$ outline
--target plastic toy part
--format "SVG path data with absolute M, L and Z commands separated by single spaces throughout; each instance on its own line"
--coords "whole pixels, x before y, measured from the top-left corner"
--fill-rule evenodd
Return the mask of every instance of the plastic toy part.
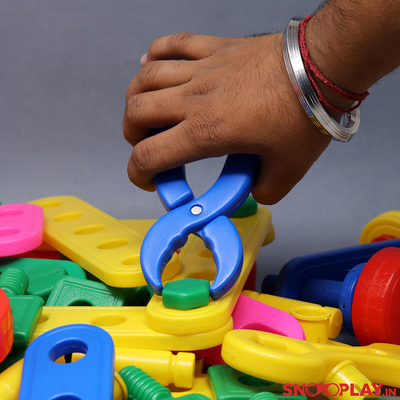
M 113 399 L 114 371 L 114 348 L 112 339 L 105 331 L 95 326 L 81 325 L 67 325 L 46 333 L 31 343 L 26 352 L 24 361 L 19 398 L 26 400 L 65 398 L 87 400 L 109 400 Z M 79 362 L 65 364 L 56 362 L 60 357 L 75 352 L 86 354 Z
M 205 306 L 209 303 L 210 297 L 209 291 L 210 283 L 208 280 L 204 280 L 189 278 L 181 280 L 166 283 L 163 292 L 163 296 L 162 298 L 164 307 L 183 310 L 187 310 Z
M 356 336 L 361 345 L 379 342 L 392 343 L 400 345 L 400 320 L 399 316 L 400 304 L 400 248 L 387 248 L 380 251 L 373 256 L 364 267 L 358 280 L 354 294 L 353 305 L 353 325 Z
M 42 298 L 37 296 L 23 295 L 8 295 L 13 317 L 14 341 L 13 348 L 25 348 L 29 344 L 42 314 L 43 306 L 44 302 Z
M 29 279 L 27 275 L 24 271 L 17 269 L 10 269 L 5 270 L 0 276 L 0 288 L 8 295 L 23 295 L 25 292 L 28 285 Z
M 271 215 L 268 209 L 259 206 L 258 212 L 250 217 L 234 219 L 234 223 L 241 235 L 244 252 L 244 259 L 242 272 L 233 288 L 223 297 L 217 301 L 212 301 L 206 306 L 190 310 L 182 310 L 170 309 L 163 306 L 161 297 L 154 295 L 148 304 L 146 309 L 148 325 L 156 331 L 174 335 L 190 335 L 209 332 L 219 329 L 230 321 L 233 309 L 256 259 L 258 252 L 271 225 Z M 215 265 L 212 258 L 212 253 L 204 247 L 204 242 L 192 234 L 188 242 L 179 254 L 181 269 L 179 274 L 174 277 L 172 281 L 188 278 L 205 279 L 212 281 L 215 276 Z
M 125 348 L 115 347 L 115 369 L 118 373 L 127 366 L 134 365 L 141 369 L 164 386 L 172 384 L 178 388 L 185 388 L 189 389 L 193 387 L 195 370 L 195 357 L 194 353 L 186 352 L 178 352 L 175 356 L 171 351 L 148 349 Z M 77 353 L 72 354 L 72 362 L 80 359 L 85 355 Z
M 276 295 L 339 308 L 343 313 L 343 322 L 348 332 L 353 333 L 352 318 L 353 296 L 362 269 L 368 260 L 379 251 L 387 247 L 400 247 L 400 239 L 396 239 L 355 246 L 343 249 L 294 258 L 286 264 L 276 279 L 275 290 Z
M 233 214 L 231 218 L 242 218 L 247 217 L 253 215 L 257 212 L 258 208 L 258 204 L 250 194 L 248 197 L 239 209 Z
M 115 287 L 136 287 L 146 285 L 141 269 L 139 258 L 140 248 L 143 239 L 143 235 L 128 227 L 122 223 L 85 202 L 75 197 L 61 196 L 37 200 L 31 203 L 41 206 L 44 210 L 45 221 L 44 240 L 71 260 L 76 262 L 106 284 Z M 179 271 L 179 260 L 175 254 L 163 275 L 163 279 L 169 279 Z
M 237 211 L 249 195 L 255 179 L 259 164 L 259 156 L 244 154 L 228 155 L 220 176 L 212 187 L 204 194 L 196 199 L 186 181 L 184 166 L 160 173 L 155 178 L 156 188 L 162 203 L 169 212 L 155 223 L 150 229 L 143 242 L 140 254 L 140 260 L 143 272 L 147 282 L 156 295 L 161 296 L 163 288 L 161 280 L 161 274 L 174 252 L 184 246 L 190 233 L 200 237 L 204 242 L 206 247 L 211 250 L 217 267 L 217 275 L 210 288 L 211 299 L 217 300 L 231 289 L 240 274 L 243 260 L 243 254 L 240 236 L 231 221 L 227 218 Z
M 9 256 L 26 252 L 32 250 L 40 245 L 43 239 L 43 210 L 39 207 L 27 204 L 11 204 L 9 205 L 0 205 L 0 257 Z
M 201 394 L 213 400 L 212 392 L 209 384 L 209 380 L 207 374 L 203 374 L 199 372 L 195 374 L 194 382 L 193 387 L 189 390 L 184 391 L 181 389 L 170 385 L 168 388 L 171 390 L 171 393 L 174 398 L 177 398 L 185 396 L 189 394 Z
M 384 236 L 382 237 L 400 238 L 400 211 L 392 211 L 381 214 L 369 222 L 364 228 L 361 233 L 360 239 L 360 243 L 363 244 L 372 242 L 378 238 Z
M 207 369 L 214 400 L 248 400 L 258 393 L 262 393 L 266 392 L 274 395 L 274 399 L 295 398 L 299 400 L 303 399 L 306 400 L 306 396 L 299 395 L 293 396 L 284 395 L 283 385 L 253 377 L 235 369 L 227 365 L 214 365 Z
M 375 392 L 379 386 L 370 382 L 376 382 L 382 385 L 395 385 L 399 383 L 400 365 L 400 354 L 397 345 L 381 343 L 362 347 L 340 346 L 303 341 L 265 332 L 245 330 L 230 331 L 225 337 L 222 347 L 222 356 L 226 363 L 236 369 L 259 378 L 281 383 L 295 383 L 299 384 L 316 382 L 328 384 L 337 381 L 354 383 L 355 388 L 362 388 L 364 384 L 368 384 L 371 391 Z M 341 363 L 348 360 L 356 365 L 345 365 Z
M 322 343 L 328 343 L 328 338 L 334 339 L 340 334 L 343 321 L 342 313 L 339 309 L 330 307 L 323 307 L 320 305 L 266 294 L 262 294 L 252 291 L 244 290 L 242 294 L 293 315 L 300 323 L 306 335 L 306 340 L 310 341 L 314 341 Z M 329 313 L 327 337 L 323 337 L 322 334 L 317 334 L 321 330 L 317 327 L 322 323 L 325 327 L 325 317 Z M 296 313 L 294 309 L 298 307 L 304 307 L 311 311 L 312 316 L 317 318 L 306 318 L 311 313 L 307 312 Z M 323 308 L 320 312 L 316 308 Z M 312 321 L 311 325 L 308 321 Z
M 13 333 L 12 316 L 10 304 L 7 296 L 4 291 L 0 289 L 0 364 L 11 350 L 14 338 Z
M 126 385 L 128 390 L 129 399 L 142 400 L 151 400 L 172 399 L 172 395 L 170 390 L 162 385 L 142 370 L 134 366 L 127 366 L 119 372 Z M 203 395 L 194 393 L 181 397 L 190 400 L 210 400 L 209 398 Z
M 187 334 L 177 334 L 173 335 L 160 332 L 153 329 L 148 325 L 146 307 L 99 307 L 71 306 L 69 307 L 44 307 L 42 316 L 32 338 L 34 339 L 50 330 L 71 323 L 91 324 L 102 328 L 108 332 L 112 337 L 116 347 L 150 349 L 158 350 L 181 351 L 194 351 L 216 346 L 222 343 L 225 334 L 233 328 L 232 320 L 231 318 L 224 324 L 214 329 L 199 333 Z M 191 312 L 191 310 L 184 312 Z
M 65 276 L 58 280 L 48 298 L 46 302 L 46 306 L 80 306 L 84 305 L 99 306 L 123 306 L 128 293 L 124 289 L 111 287 L 99 282 L 94 282 L 73 277 Z

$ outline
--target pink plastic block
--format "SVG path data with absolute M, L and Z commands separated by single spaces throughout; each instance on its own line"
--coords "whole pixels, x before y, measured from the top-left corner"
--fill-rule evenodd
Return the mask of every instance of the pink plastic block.
M 44 218 L 43 209 L 37 205 L 25 204 L 11 204 L 9 205 L 0 205 L 0 257 L 6 256 L 10 256 L 26 252 L 34 249 L 42 243 L 43 238 Z
M 302 326 L 292 315 L 249 297 L 240 295 L 232 314 L 233 322 L 233 329 L 246 329 L 255 330 L 278 334 L 284 336 L 302 340 L 306 339 Z M 221 356 L 221 346 L 217 346 L 206 351 L 205 363 L 209 365 L 225 364 Z

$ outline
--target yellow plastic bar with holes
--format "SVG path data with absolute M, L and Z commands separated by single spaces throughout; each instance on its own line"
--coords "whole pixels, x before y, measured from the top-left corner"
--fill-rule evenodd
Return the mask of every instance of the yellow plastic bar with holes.
M 328 343 L 330 338 L 336 338 L 340 333 L 343 321 L 343 317 L 342 313 L 339 309 L 331 307 L 323 307 L 320 305 L 267 294 L 261 294 L 254 291 L 244 290 L 242 294 L 249 297 L 293 315 L 302 326 L 308 341 L 323 343 Z
M 171 335 L 156 331 L 149 326 L 147 322 L 146 307 L 90 307 L 80 306 L 58 307 L 47 307 L 45 306 L 40 320 L 33 335 L 33 339 L 50 330 L 63 325 L 74 324 L 89 324 L 98 326 L 108 332 L 113 339 L 115 347 L 168 350 L 173 351 L 191 351 L 204 349 L 216 346 L 221 344 L 226 333 L 233 329 L 233 323 L 231 317 L 227 323 L 214 330 L 191 335 Z
M 381 236 L 390 236 L 394 238 L 400 238 L 400 211 L 390 211 L 380 215 L 373 219 L 366 225 L 362 231 L 360 238 L 360 244 L 370 243 L 375 239 Z
M 206 306 L 190 310 L 180 310 L 163 307 L 162 297 L 154 295 L 147 306 L 147 321 L 150 327 L 159 332 L 174 335 L 189 335 L 203 333 L 218 329 L 228 323 L 235 305 L 258 254 L 259 250 L 268 234 L 272 228 L 271 215 L 270 211 L 263 207 L 258 207 L 257 214 L 244 218 L 236 218 L 232 220 L 238 230 L 242 240 L 244 256 L 243 267 L 241 274 L 233 287 L 227 294 L 217 301 L 212 301 Z M 216 275 L 216 267 L 210 250 L 206 249 L 202 240 L 192 235 L 187 243 L 179 254 L 180 264 L 180 272 L 173 277 L 171 281 L 189 278 L 208 279 L 211 283 Z
M 390 386 L 398 386 L 400 382 L 400 346 L 380 343 L 367 346 L 340 346 L 303 341 L 265 332 L 246 330 L 236 330 L 228 333 L 224 339 L 221 352 L 222 357 L 227 364 L 247 374 L 263 379 L 280 383 L 329 383 L 337 381 L 354 383 L 361 387 L 366 383 L 370 384 L 372 382 Z
M 88 271 L 108 285 L 116 287 L 136 287 L 146 285 L 140 266 L 140 248 L 144 235 L 142 230 L 135 230 L 78 198 L 69 196 L 60 196 L 40 199 L 30 202 L 42 207 L 44 211 L 45 225 L 43 239 L 44 241 Z M 175 254 L 164 270 L 163 279 L 171 278 L 179 269 L 179 260 Z M 140 220 L 135 223 L 140 226 Z

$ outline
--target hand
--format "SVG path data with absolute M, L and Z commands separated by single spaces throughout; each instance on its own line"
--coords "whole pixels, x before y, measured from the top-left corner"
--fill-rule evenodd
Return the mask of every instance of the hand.
M 180 33 L 155 40 L 142 60 L 143 67 L 130 83 L 127 93 L 123 129 L 125 137 L 134 147 L 128 165 L 128 174 L 131 181 L 140 188 L 151 191 L 155 189 L 153 179 L 157 173 L 200 159 L 236 153 L 249 153 L 262 155 L 262 164 L 252 191 L 254 198 L 261 204 L 273 204 L 283 198 L 304 175 L 329 144 L 330 139 L 319 131 L 309 119 L 298 101 L 287 74 L 282 55 L 282 34 L 235 39 L 230 39 Z M 148 137 L 150 129 L 174 125 L 174 127 L 153 137 Z

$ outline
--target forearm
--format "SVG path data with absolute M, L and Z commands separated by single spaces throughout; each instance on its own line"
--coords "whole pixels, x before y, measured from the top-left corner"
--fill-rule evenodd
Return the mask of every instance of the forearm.
M 306 28 L 306 42 L 310 53 L 310 57 L 325 77 L 337 86 L 356 94 L 362 94 L 381 78 L 398 67 L 400 63 L 400 1 L 396 0 L 332 0 L 311 19 Z M 330 99 L 337 107 L 345 109 L 350 105 L 348 100 L 343 100 L 329 93 Z M 325 95 L 328 89 L 324 88 Z

